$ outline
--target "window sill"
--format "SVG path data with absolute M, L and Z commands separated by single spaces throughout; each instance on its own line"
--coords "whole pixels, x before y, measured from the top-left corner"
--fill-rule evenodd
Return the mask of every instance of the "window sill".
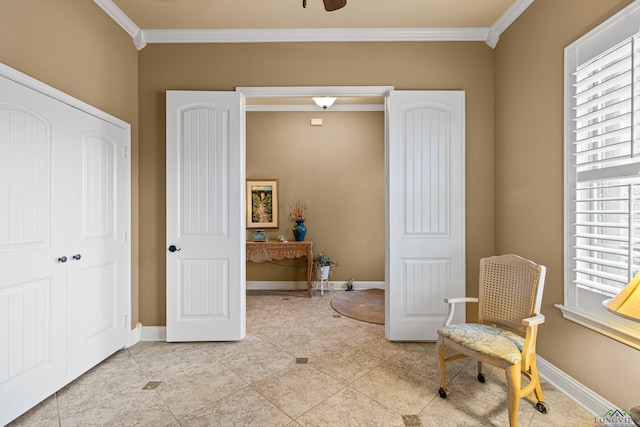
M 560 304 L 554 305 L 562 311 L 564 318 L 572 321 L 604 335 L 637 349 L 640 349 L 640 322 L 634 322 L 607 312 L 603 308 L 601 313 L 597 313 L 592 311 Z

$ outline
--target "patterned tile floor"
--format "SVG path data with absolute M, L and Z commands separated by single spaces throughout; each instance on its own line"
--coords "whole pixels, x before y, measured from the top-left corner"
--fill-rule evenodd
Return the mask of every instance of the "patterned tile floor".
M 217 343 L 186 343 L 142 342 L 118 352 L 13 422 L 10 426 L 356 426 L 508 426 L 504 375 L 502 371 L 486 367 L 486 384 L 477 383 L 474 361 L 455 361 L 449 373 L 449 398 L 438 398 L 439 374 L 434 343 L 391 343 L 384 338 L 384 326 L 365 323 L 340 316 L 330 308 L 331 293 L 309 299 L 304 292 L 277 292 L 249 291 L 247 295 L 247 338 L 239 342 Z M 548 383 L 542 383 L 549 414 L 539 414 L 527 398 L 520 401 L 519 420 L 521 426 L 594 426 L 593 417 Z

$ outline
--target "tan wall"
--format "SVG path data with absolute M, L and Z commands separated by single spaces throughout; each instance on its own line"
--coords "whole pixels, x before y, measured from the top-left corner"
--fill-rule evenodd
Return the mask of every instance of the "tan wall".
M 137 244 L 137 210 L 138 106 L 138 54 L 129 36 L 92 1 L 62 0 L 0 0 L 0 62 L 130 123 L 132 127 L 132 193 L 133 199 L 132 238 L 133 275 L 132 292 L 132 324 L 136 325 L 138 317 Z
M 471 294 L 477 294 L 477 274 L 479 257 L 494 254 L 493 148 L 493 51 L 482 42 L 450 43 L 328 43 L 148 45 L 140 54 L 140 215 L 143 220 L 140 225 L 140 320 L 145 325 L 165 325 L 165 319 L 165 108 L 165 91 L 169 89 L 194 90 L 233 90 L 238 86 L 393 85 L 398 89 L 434 89 L 465 90 L 466 96 L 467 272 L 467 286 Z M 359 257 L 368 257 L 368 252 L 356 255 L 337 253 L 338 261 L 345 266 L 338 277 L 347 278 L 351 267 L 356 265 Z M 331 196 L 336 206 L 344 205 L 353 194 L 345 191 Z M 309 233 L 319 233 L 314 213 L 310 211 Z M 327 239 L 327 251 L 330 242 L 329 236 L 313 234 L 313 239 Z M 263 178 L 262 173 L 247 169 L 247 175 Z M 379 257 L 380 249 L 376 244 L 372 249 L 372 258 Z M 316 209 L 316 203 L 309 196 L 310 209 Z M 353 278 L 367 280 L 368 272 Z
M 384 281 L 385 246 L 384 231 L 384 112 L 251 112 L 247 114 L 247 179 L 279 179 L 279 228 L 265 230 L 271 241 L 282 235 L 293 242 L 292 222 L 288 221 L 289 208 L 297 200 L 307 203 L 306 240 L 314 242 L 314 255 L 323 250 L 339 263 L 338 267 L 332 270 L 331 280 L 344 282 L 352 278 L 357 281 Z M 247 281 L 261 281 L 306 280 L 306 259 L 247 264 Z M 322 126 L 310 126 L 310 118 L 322 118 Z M 251 240 L 253 230 L 248 230 L 247 239 Z
M 548 267 L 542 312 L 548 319 L 540 330 L 538 352 L 542 357 L 616 405 L 626 409 L 639 404 L 640 352 L 564 319 L 554 304 L 563 304 L 563 68 L 564 48 L 631 1 L 627 0 L 538 0 L 502 35 L 496 50 L 496 137 L 495 145 L 496 219 L 496 249 L 498 253 L 515 252 L 544 264 Z
M 394 85 L 399 89 L 461 89 L 466 91 L 467 293 L 476 294 L 478 258 L 496 253 L 517 252 L 548 266 L 547 286 L 542 309 L 548 320 L 540 330 L 539 353 L 546 359 L 617 405 L 628 407 L 637 404 L 636 384 L 640 383 L 639 352 L 562 318 L 554 304 L 563 302 L 562 147 L 563 48 L 631 0 L 538 0 L 503 34 L 495 52 L 495 156 L 494 160 L 494 52 L 482 43 L 322 43 L 198 45 L 148 45 L 139 56 L 128 35 L 91 1 L 61 0 L 1 0 L 0 5 L 0 61 L 132 124 L 133 226 L 133 320 L 148 325 L 164 325 L 165 302 L 164 289 L 164 202 L 164 91 L 170 89 L 233 90 L 236 86 L 337 85 Z M 379 271 L 363 273 L 350 269 L 359 261 L 348 254 L 335 253 L 343 266 L 338 277 L 378 281 Z M 278 174 L 287 193 L 307 186 L 286 189 L 289 176 L 277 170 L 262 170 L 256 164 L 254 147 L 248 152 L 249 177 Z M 319 207 L 310 196 L 310 236 L 322 245 L 327 237 L 315 211 Z M 330 196 L 337 207 L 347 201 L 350 192 Z M 249 121 L 259 122 L 263 113 L 251 113 Z M 378 244 L 373 244 L 372 259 L 380 256 Z M 323 245 L 334 250 L 331 239 Z M 138 111 L 141 137 L 138 145 Z M 494 209 L 494 162 L 495 166 L 495 214 Z M 138 209 L 143 220 L 138 228 Z M 249 147 L 257 141 L 250 137 Z

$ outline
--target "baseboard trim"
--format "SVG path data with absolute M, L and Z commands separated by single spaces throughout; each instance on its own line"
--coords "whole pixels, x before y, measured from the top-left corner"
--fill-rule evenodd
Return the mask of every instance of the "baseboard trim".
M 285 290 L 289 291 L 296 290 L 306 290 L 307 284 L 303 281 L 246 281 L 246 290 Z M 385 281 L 353 281 L 353 289 L 385 289 Z M 346 289 L 347 281 L 341 281 L 329 280 L 335 290 L 342 290 Z
M 128 331 L 126 339 L 126 347 L 129 347 L 134 345 L 140 341 L 141 339 L 142 324 L 138 323 L 135 328 L 132 329 Z
M 145 326 L 141 325 L 141 332 L 140 341 L 166 341 L 166 326 Z
M 537 355 L 537 365 L 540 376 L 594 416 L 600 416 L 617 407 L 552 364 L 541 357 Z

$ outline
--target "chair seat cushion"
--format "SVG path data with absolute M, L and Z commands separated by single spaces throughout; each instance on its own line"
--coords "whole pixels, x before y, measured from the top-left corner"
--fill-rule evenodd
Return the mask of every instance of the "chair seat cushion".
M 473 350 L 492 357 L 498 358 L 513 364 L 519 364 L 522 360 L 522 350 L 524 343 L 524 338 L 512 332 L 487 325 L 479 324 L 470 323 L 466 324 L 455 324 L 442 327 L 438 331 L 439 334 L 453 341 Z

